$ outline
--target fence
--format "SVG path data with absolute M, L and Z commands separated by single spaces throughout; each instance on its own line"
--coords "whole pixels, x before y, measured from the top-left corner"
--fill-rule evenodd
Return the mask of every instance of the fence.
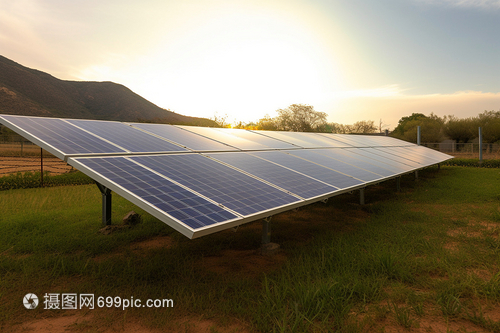
M 17 136 L 0 136 L 0 156 L 40 156 L 41 152 L 40 147 L 29 141 L 21 137 Z M 44 150 L 44 156 L 46 153 Z
M 430 148 L 437 150 L 441 152 L 449 154 L 455 157 L 470 158 L 479 158 L 479 143 L 458 143 L 451 141 L 446 141 L 439 143 L 421 143 L 421 145 Z M 500 159 L 500 144 L 496 143 L 492 144 L 483 142 L 482 145 L 483 159 Z

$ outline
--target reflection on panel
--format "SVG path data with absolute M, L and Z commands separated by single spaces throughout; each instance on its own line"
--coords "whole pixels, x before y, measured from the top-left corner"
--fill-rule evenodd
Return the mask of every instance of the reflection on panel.
M 172 151 L 177 152 L 186 151 L 186 149 L 151 135 L 120 122 L 99 121 L 83 120 L 66 120 L 69 122 L 83 129 L 107 140 L 131 152 L 163 152 Z
M 177 126 L 179 127 L 192 132 L 206 137 L 220 142 L 230 146 L 235 147 L 242 150 L 249 150 L 270 149 L 270 147 L 264 145 L 257 142 L 251 141 L 244 138 L 233 135 L 227 132 L 222 132 L 215 128 L 200 127 L 190 126 Z
M 256 152 L 251 154 L 260 157 L 309 176 L 341 189 L 343 189 L 358 185 L 365 183 L 358 179 L 354 178 L 333 170 L 308 161 L 302 159 L 283 152 Z
M 133 122 L 132 126 L 154 134 L 174 142 L 195 151 L 234 151 L 238 149 L 219 142 L 175 126 L 164 124 L 134 123 Z
M 210 154 L 210 156 L 271 183 L 299 196 L 307 199 L 334 192 L 338 189 L 318 181 L 312 178 L 282 167 L 268 161 L 246 153 L 235 154 L 227 153 L 220 153 L 216 154 Z
M 383 178 L 383 176 L 375 173 L 370 170 L 363 169 L 347 163 L 342 160 L 340 156 L 332 154 L 327 152 L 333 152 L 336 150 L 328 149 L 323 149 L 324 153 L 316 153 L 321 150 L 313 149 L 315 150 L 303 150 L 290 152 L 291 155 L 297 156 L 320 165 L 324 166 L 342 173 L 356 178 L 362 180 L 366 182 L 373 181 Z

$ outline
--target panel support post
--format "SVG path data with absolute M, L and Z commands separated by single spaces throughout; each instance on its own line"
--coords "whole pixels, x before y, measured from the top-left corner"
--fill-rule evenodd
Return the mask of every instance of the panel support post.
M 482 152 L 483 148 L 482 149 L 483 143 L 482 132 L 482 128 L 480 127 L 478 128 L 479 132 L 479 164 L 480 165 L 482 164 L 483 156 Z
M 415 170 L 415 181 L 418 180 L 418 170 Z
M 262 226 L 263 226 L 262 231 L 262 243 L 263 245 L 268 244 L 270 243 L 271 233 L 271 229 L 270 222 L 271 218 L 270 217 L 268 218 L 263 219 Z
M 111 225 L 111 198 L 112 198 L 111 194 L 111 190 L 101 184 L 97 182 L 96 183 L 96 184 L 101 192 L 102 196 L 102 226 Z
M 361 188 L 359 191 L 360 201 L 360 205 L 364 205 L 365 203 L 365 188 Z
M 44 171 L 43 170 L 43 148 L 40 148 L 41 156 L 41 162 L 40 160 L 41 164 L 40 175 L 41 177 L 40 182 L 40 186 L 43 187 L 44 187 L 43 176 Z
M 400 176 L 396 178 L 396 184 L 397 192 L 401 192 L 401 178 Z
M 419 126 L 417 126 L 417 145 L 420 146 L 421 144 L 421 127 Z

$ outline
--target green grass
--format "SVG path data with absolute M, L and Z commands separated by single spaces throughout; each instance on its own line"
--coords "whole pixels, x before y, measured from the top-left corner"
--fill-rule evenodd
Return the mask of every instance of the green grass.
M 444 167 L 422 170 L 416 183 L 411 176 L 402 177 L 403 192 L 397 193 L 394 180 L 365 189 L 366 206 L 360 207 L 358 196 L 348 194 L 272 217 L 272 241 L 281 244 L 283 253 L 270 259 L 248 252 L 259 247 L 261 229 L 258 222 L 241 227 L 237 232 L 226 231 L 194 240 L 187 239 L 117 195 L 113 196 L 113 222 L 117 223 L 131 209 L 143 214 L 143 222 L 136 227 L 105 236 L 99 233 L 101 217 L 101 194 L 95 185 L 88 185 L 2 191 L 0 195 L 0 298 L 0 331 L 37 318 L 64 315 L 66 310 L 26 310 L 20 301 L 28 291 L 40 295 L 66 292 L 140 298 L 172 298 L 175 308 L 163 309 L 93 310 L 97 319 L 79 327 L 80 331 L 99 331 L 111 326 L 120 331 L 119 323 L 132 319 L 144 326 L 187 332 L 196 330 L 196 323 L 185 324 L 188 319 L 203 318 L 212 322 L 212 332 L 239 322 L 239 327 L 258 332 L 359 332 L 382 331 L 389 326 L 401 331 L 416 328 L 427 329 L 420 324 L 428 316 L 454 330 L 487 330 L 498 333 L 500 325 L 488 315 L 500 311 L 500 214 L 499 169 Z M 173 246 L 136 251 L 132 245 L 159 235 L 172 237 Z

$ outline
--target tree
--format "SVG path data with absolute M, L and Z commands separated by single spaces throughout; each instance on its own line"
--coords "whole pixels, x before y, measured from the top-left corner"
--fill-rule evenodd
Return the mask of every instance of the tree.
M 223 128 L 230 127 L 230 123 L 227 121 L 228 117 L 227 113 L 223 116 L 219 116 L 217 112 L 216 112 L 212 118 L 209 118 L 214 121 L 218 126 L 219 127 Z
M 341 124 L 337 123 L 333 123 L 329 124 L 332 133 L 343 134 L 350 134 L 354 133 L 359 134 L 365 134 L 374 133 L 377 131 L 377 127 L 375 126 L 375 122 L 370 120 L 365 120 L 356 122 L 352 125 Z
M 324 127 L 326 123 L 327 114 L 323 112 L 319 112 L 314 110 L 313 106 L 302 104 L 293 104 L 288 107 L 289 108 L 277 110 L 278 116 L 276 120 L 277 129 L 285 131 L 306 132 L 312 132 L 317 131 Z
M 397 127 L 394 129 L 393 134 L 395 136 L 402 137 L 404 136 L 405 128 L 407 124 L 414 121 L 418 121 L 422 119 L 426 119 L 428 117 L 421 113 L 412 113 L 412 115 L 410 116 L 402 117 L 399 121 Z
M 374 121 L 358 121 L 352 125 L 352 129 L 351 133 L 355 133 L 364 134 L 374 133 L 377 131 L 377 127 L 375 125 Z
M 476 134 L 478 130 L 477 127 L 482 127 L 482 132 L 483 140 L 488 143 L 494 143 L 500 140 L 500 111 L 485 111 L 477 116 L 477 121 Z
M 347 134 L 352 133 L 352 126 L 350 125 L 341 124 L 337 123 L 331 123 L 330 125 L 332 129 L 332 133 L 341 134 Z
M 444 130 L 445 135 L 450 139 L 459 142 L 466 143 L 478 136 L 477 135 L 478 122 L 476 118 L 472 118 L 460 119 L 454 116 L 448 116 Z
M 444 133 L 444 127 L 445 119 L 442 118 L 432 113 L 429 117 L 415 112 L 412 116 L 401 118 L 396 128 L 392 134 L 395 137 L 411 142 L 417 142 L 417 127 L 421 126 L 421 142 L 434 143 L 440 142 L 445 138 Z
M 266 115 L 257 122 L 257 129 L 260 130 L 278 130 L 275 119 L 270 117 L 267 113 Z

